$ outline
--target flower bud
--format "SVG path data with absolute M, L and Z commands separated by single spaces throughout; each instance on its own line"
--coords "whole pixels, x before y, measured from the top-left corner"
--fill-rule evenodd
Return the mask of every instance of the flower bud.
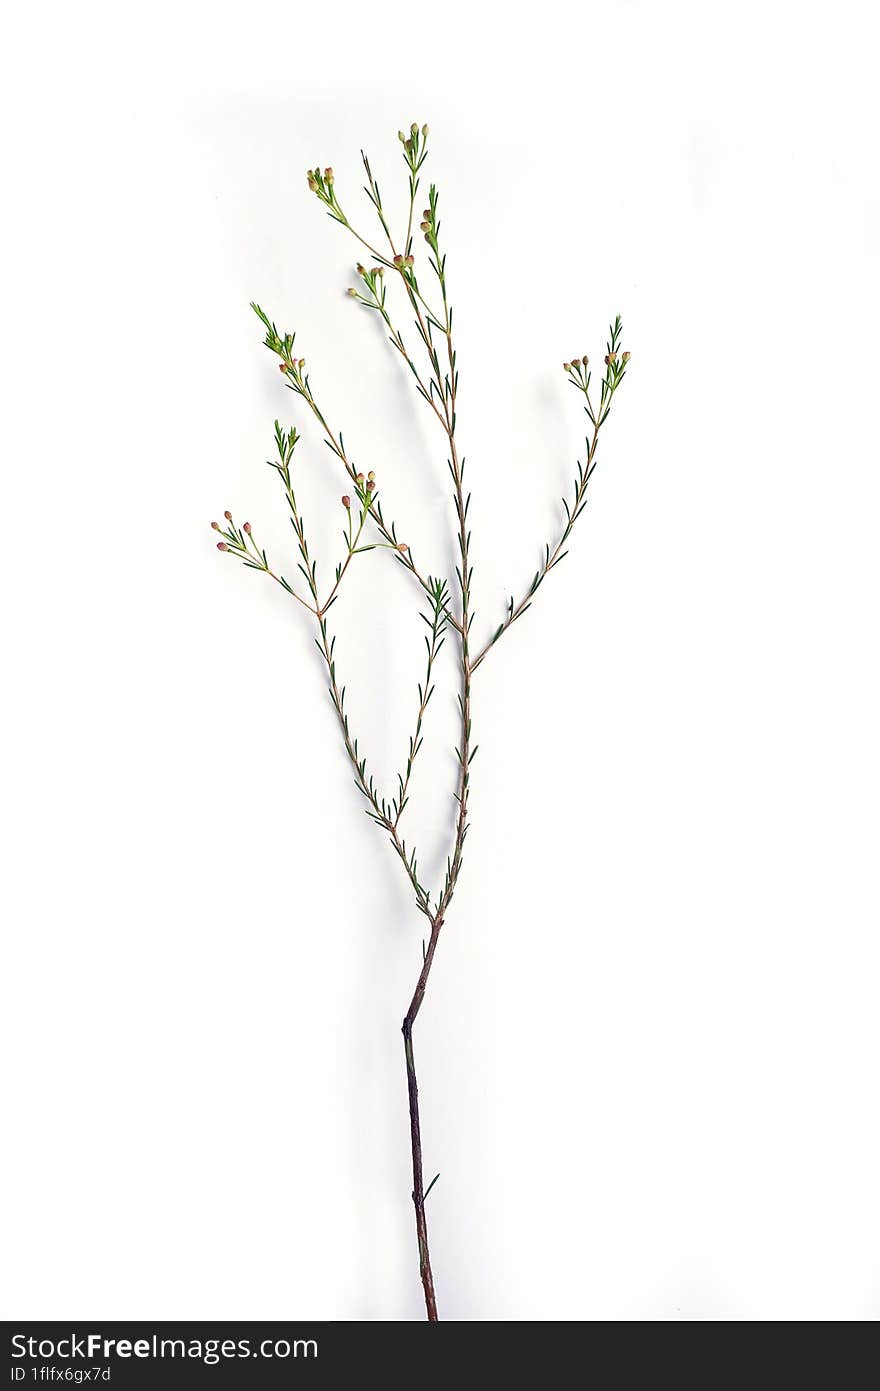
M 361 472 L 357 472 L 357 482 L 362 485 L 364 481 L 364 474 Z
M 316 192 L 318 188 L 318 186 L 313 176 L 310 171 L 308 178 L 308 186 L 311 191 Z
M 356 268 L 359 275 L 364 276 L 366 273 L 365 267 L 360 263 L 358 263 Z
M 611 352 L 606 355 L 604 360 L 606 365 L 613 365 L 616 361 L 616 352 Z
M 375 484 L 372 480 L 368 480 L 366 484 L 366 491 L 371 494 L 375 488 Z
M 297 366 L 300 370 L 305 367 L 305 359 L 301 357 L 298 361 Z
M 279 370 L 283 373 L 287 373 L 289 369 L 289 365 L 282 361 L 279 365 Z
M 357 289 L 353 287 L 349 287 L 346 292 L 349 297 L 357 297 L 358 293 Z
M 414 122 L 411 125 L 410 130 L 412 135 L 418 135 L 418 124 Z
M 426 123 L 422 128 L 422 134 L 426 139 L 429 134 L 429 128 Z
M 623 363 L 628 363 L 631 357 L 631 353 L 629 351 L 625 351 L 622 355 L 622 359 Z
M 248 521 L 243 524 L 243 530 L 247 535 L 251 535 L 252 530 L 251 525 Z
M 350 509 L 351 500 L 349 495 L 343 495 L 341 500 L 343 505 L 346 510 Z
M 401 554 L 405 554 L 409 550 L 407 543 L 401 542 L 397 545 L 397 549 Z
M 393 264 L 398 268 L 402 267 L 404 263 L 404 257 L 400 254 L 396 254 L 393 259 Z
M 225 518 L 229 521 L 232 521 L 233 519 L 231 512 L 227 510 L 224 513 Z
M 422 221 L 420 225 L 420 229 L 427 235 L 430 230 L 430 223 L 427 221 Z
M 570 372 L 572 365 L 570 362 L 564 362 L 563 367 L 565 372 Z
M 429 208 L 423 210 L 423 218 L 426 220 L 430 220 L 431 216 L 431 211 Z
M 371 470 L 367 476 L 369 481 L 372 482 L 375 480 L 375 471 Z
M 327 167 L 324 171 L 324 178 L 327 183 L 332 185 L 334 181 L 334 175 L 332 167 Z
M 581 363 L 580 358 L 573 358 L 571 363 L 572 367 L 580 367 Z
M 217 549 L 223 552 L 228 551 L 228 547 L 226 543 L 221 541 L 217 543 Z
M 403 131 L 401 129 L 398 133 L 398 137 L 401 143 L 405 143 L 406 137 Z
M 582 364 L 585 369 L 589 365 L 589 360 L 588 355 L 584 354 L 582 360 Z
M 406 266 L 411 267 L 414 265 L 414 257 L 411 255 L 406 255 L 405 262 Z
M 220 529 L 219 523 L 212 521 L 211 526 L 215 531 L 219 531 Z

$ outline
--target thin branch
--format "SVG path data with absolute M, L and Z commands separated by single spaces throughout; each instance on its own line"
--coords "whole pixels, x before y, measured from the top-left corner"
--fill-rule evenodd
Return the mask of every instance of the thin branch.
M 444 581 L 436 581 L 433 615 L 431 620 L 422 615 L 431 630 L 429 638 L 426 634 L 427 662 L 424 683 L 419 685 L 419 705 L 414 734 L 410 737 L 408 757 L 405 772 L 398 776 L 399 790 L 395 812 L 394 825 L 396 829 L 407 803 L 413 766 L 422 744 L 422 722 L 434 689 L 432 682 L 433 665 L 443 645 L 443 635 L 447 622 L 445 614 L 446 600 L 446 587 Z
M 474 658 L 471 669 L 474 673 L 497 641 L 530 607 L 535 594 L 550 571 L 564 558 L 571 533 L 586 504 L 587 489 L 596 466 L 596 454 L 600 429 L 610 413 L 612 399 L 625 374 L 629 353 L 619 353 L 622 326 L 619 316 L 610 329 L 598 407 L 594 408 L 590 395 L 590 372 L 587 358 L 563 364 L 571 382 L 585 397 L 585 410 L 593 425 L 585 465 L 578 464 L 572 503 L 563 498 L 566 522 L 558 539 L 552 548 L 549 543 L 545 546 L 544 559 L 536 572 L 528 589 L 518 603 L 511 596 L 505 618 Z

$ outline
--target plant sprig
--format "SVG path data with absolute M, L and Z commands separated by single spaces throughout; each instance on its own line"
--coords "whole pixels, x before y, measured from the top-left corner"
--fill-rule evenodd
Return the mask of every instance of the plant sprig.
M 499 640 L 529 609 L 548 574 L 566 557 L 573 528 L 586 507 L 590 482 L 596 467 L 598 442 L 631 357 L 623 349 L 620 317 L 611 325 L 602 369 L 595 388 L 588 356 L 564 362 L 566 377 L 581 395 L 589 424 L 584 461 L 578 461 L 571 494 L 562 498 L 564 518 L 557 535 L 545 543 L 537 569 L 519 600 L 511 594 L 502 620 L 475 652 L 470 641 L 474 622 L 472 540 L 469 518 L 471 499 L 457 437 L 459 374 L 446 255 L 441 235 L 439 190 L 432 182 L 418 224 L 428 251 L 415 255 L 414 232 L 422 171 L 428 154 L 428 126 L 414 123 L 399 135 L 407 176 L 408 211 L 404 232 L 395 234 L 369 159 L 361 150 L 367 197 L 381 229 L 380 246 L 352 223 L 340 200 L 332 166 L 307 171 L 308 186 L 333 221 L 344 228 L 368 254 L 371 264 L 357 263 L 356 280 L 346 293 L 364 308 L 378 314 L 419 395 L 441 427 L 450 478 L 456 550 L 454 589 L 435 570 L 423 575 L 394 523 L 383 516 L 375 470 L 359 470 L 340 433 L 331 427 L 315 395 L 304 358 L 295 354 L 295 333 L 281 332 L 258 304 L 252 306 L 264 326 L 266 347 L 277 357 L 284 384 L 319 424 L 326 446 L 344 470 L 350 490 L 343 494 L 342 556 L 333 567 L 333 584 L 321 586 L 294 489 L 293 462 L 300 435 L 275 421 L 276 458 L 268 461 L 282 483 L 294 536 L 297 566 L 309 598 L 302 597 L 284 576 L 272 569 L 248 522 L 239 527 L 227 510 L 224 525 L 212 523 L 221 536 L 219 547 L 252 569 L 269 575 L 312 615 L 344 748 L 368 816 L 387 835 L 430 931 L 422 946 L 422 964 L 403 1024 L 409 1100 L 414 1203 L 421 1278 L 429 1320 L 438 1318 L 429 1250 L 425 1201 L 436 1179 L 425 1187 L 412 1031 L 423 1001 L 442 928 L 459 883 L 469 825 L 471 770 L 478 748 L 473 739 L 472 678 Z M 337 672 L 336 637 L 329 632 L 327 613 L 341 596 L 357 556 L 381 549 L 392 551 L 398 563 L 412 575 L 428 599 L 425 667 L 405 760 L 391 797 L 380 790 L 349 720 L 346 689 Z M 421 881 L 416 847 L 405 842 L 399 829 L 412 795 L 414 766 L 424 743 L 427 711 L 435 691 L 438 658 L 451 629 L 457 656 L 458 739 L 455 748 L 454 822 L 443 880 L 435 894 Z M 399 324 L 399 306 L 411 320 L 404 336 Z M 419 273 L 426 265 L 428 290 L 423 289 Z

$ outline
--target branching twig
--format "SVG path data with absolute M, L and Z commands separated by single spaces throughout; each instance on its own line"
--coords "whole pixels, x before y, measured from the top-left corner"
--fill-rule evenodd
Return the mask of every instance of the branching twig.
M 375 262 L 369 267 L 357 263 L 358 284 L 347 293 L 382 318 L 393 346 L 406 365 L 417 391 L 441 427 L 448 456 L 456 534 L 458 599 L 454 607 L 445 580 L 422 575 L 394 523 L 384 520 L 374 472 L 361 473 L 315 399 L 303 358 L 294 356 L 294 334 L 281 334 L 259 305 L 252 305 L 266 329 L 265 345 L 276 355 L 287 386 L 303 401 L 323 431 L 326 444 L 343 467 L 355 494 L 341 497 L 345 511 L 344 554 L 325 598 L 320 600 L 316 563 L 311 555 L 292 483 L 292 462 L 299 435 L 275 422 L 277 459 L 270 461 L 282 481 L 296 541 L 298 566 L 311 600 L 302 597 L 284 577 L 270 568 L 265 550 L 258 548 L 249 522 L 238 528 L 227 511 L 218 547 L 272 578 L 316 619 L 316 642 L 328 673 L 329 691 L 358 790 L 366 801 L 366 813 L 387 835 L 403 867 L 420 912 L 430 921 L 430 931 L 415 989 L 403 1022 L 410 1119 L 413 1191 L 420 1270 L 428 1319 L 438 1319 L 424 1202 L 436 1178 L 425 1189 L 418 1090 L 412 1032 L 426 992 L 441 931 L 459 881 L 469 822 L 470 769 L 478 748 L 472 742 L 472 683 L 474 674 L 501 636 L 527 611 L 544 579 L 564 557 L 573 528 L 586 504 L 588 486 L 595 468 L 598 439 L 630 355 L 620 350 L 622 329 L 619 318 L 611 329 L 597 403 L 593 402 L 588 358 L 564 363 L 569 380 L 582 393 L 591 428 L 584 464 L 578 464 L 571 501 L 563 499 L 566 520 L 556 541 L 546 543 L 542 562 L 519 602 L 511 596 L 504 620 L 474 656 L 471 651 L 473 573 L 464 459 L 459 453 L 457 435 L 458 370 L 445 258 L 439 244 L 438 190 L 431 184 L 420 223 L 441 307 L 433 307 L 418 281 L 412 233 L 422 168 L 427 156 L 428 127 L 412 125 L 408 134 L 399 132 L 408 173 L 408 216 L 403 240 L 395 241 L 376 178 L 365 154 L 366 191 L 389 249 L 382 251 L 353 226 L 338 200 L 332 168 L 309 170 L 307 182 L 333 220 L 352 234 Z M 426 669 L 404 771 L 397 775 L 397 795 L 389 800 L 380 792 L 351 728 L 346 707 L 346 690 L 337 677 L 336 642 L 328 630 L 327 612 L 339 598 L 356 556 L 377 549 L 391 549 L 429 597 Z M 400 836 L 399 826 L 410 799 L 413 766 L 422 746 L 424 717 L 434 690 L 434 669 L 448 625 L 456 634 L 458 653 L 458 734 L 454 833 L 442 885 L 434 898 L 419 878 L 417 854 Z M 416 350 L 413 354 L 392 317 L 387 291 L 395 281 L 401 286 L 404 303 L 412 313 Z M 375 527 L 379 540 L 362 541 L 368 521 Z

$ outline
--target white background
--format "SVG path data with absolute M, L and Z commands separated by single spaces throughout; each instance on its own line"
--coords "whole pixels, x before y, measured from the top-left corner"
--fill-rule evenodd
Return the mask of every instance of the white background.
M 306 190 L 305 167 L 333 163 L 343 204 L 367 222 L 357 163 L 362 144 L 398 212 L 406 180 L 396 130 L 427 120 L 460 346 L 460 437 L 471 469 L 477 632 L 485 634 L 530 577 L 582 447 L 584 420 L 560 370 L 563 357 L 601 354 L 608 320 L 621 311 L 632 356 L 570 556 L 475 678 L 472 834 L 417 1034 L 427 1173 L 442 1172 L 428 1206 L 441 1316 L 482 1319 L 863 1319 L 879 1315 L 878 890 L 878 190 L 874 7 L 868 4 L 559 3 L 517 13 L 470 4 L 382 11 L 336 5 L 41 5 L 7 19 L 4 64 L 4 818 L 4 1316 L 420 1318 L 400 1023 L 420 962 L 421 924 L 394 856 L 358 805 L 307 622 L 272 584 L 217 555 L 208 522 L 230 506 L 292 574 L 283 501 L 266 466 L 274 416 L 303 429 L 300 488 L 326 577 L 335 559 L 343 478 L 265 351 L 247 301 L 258 297 L 308 358 L 316 393 L 427 569 L 450 567 L 452 525 L 442 441 L 370 316 L 343 296 L 358 251 Z M 385 785 L 401 760 L 421 666 L 417 592 L 380 551 L 362 558 L 333 614 L 353 721 Z M 413 793 L 423 876 L 437 882 L 452 820 L 454 671 L 449 643 Z

